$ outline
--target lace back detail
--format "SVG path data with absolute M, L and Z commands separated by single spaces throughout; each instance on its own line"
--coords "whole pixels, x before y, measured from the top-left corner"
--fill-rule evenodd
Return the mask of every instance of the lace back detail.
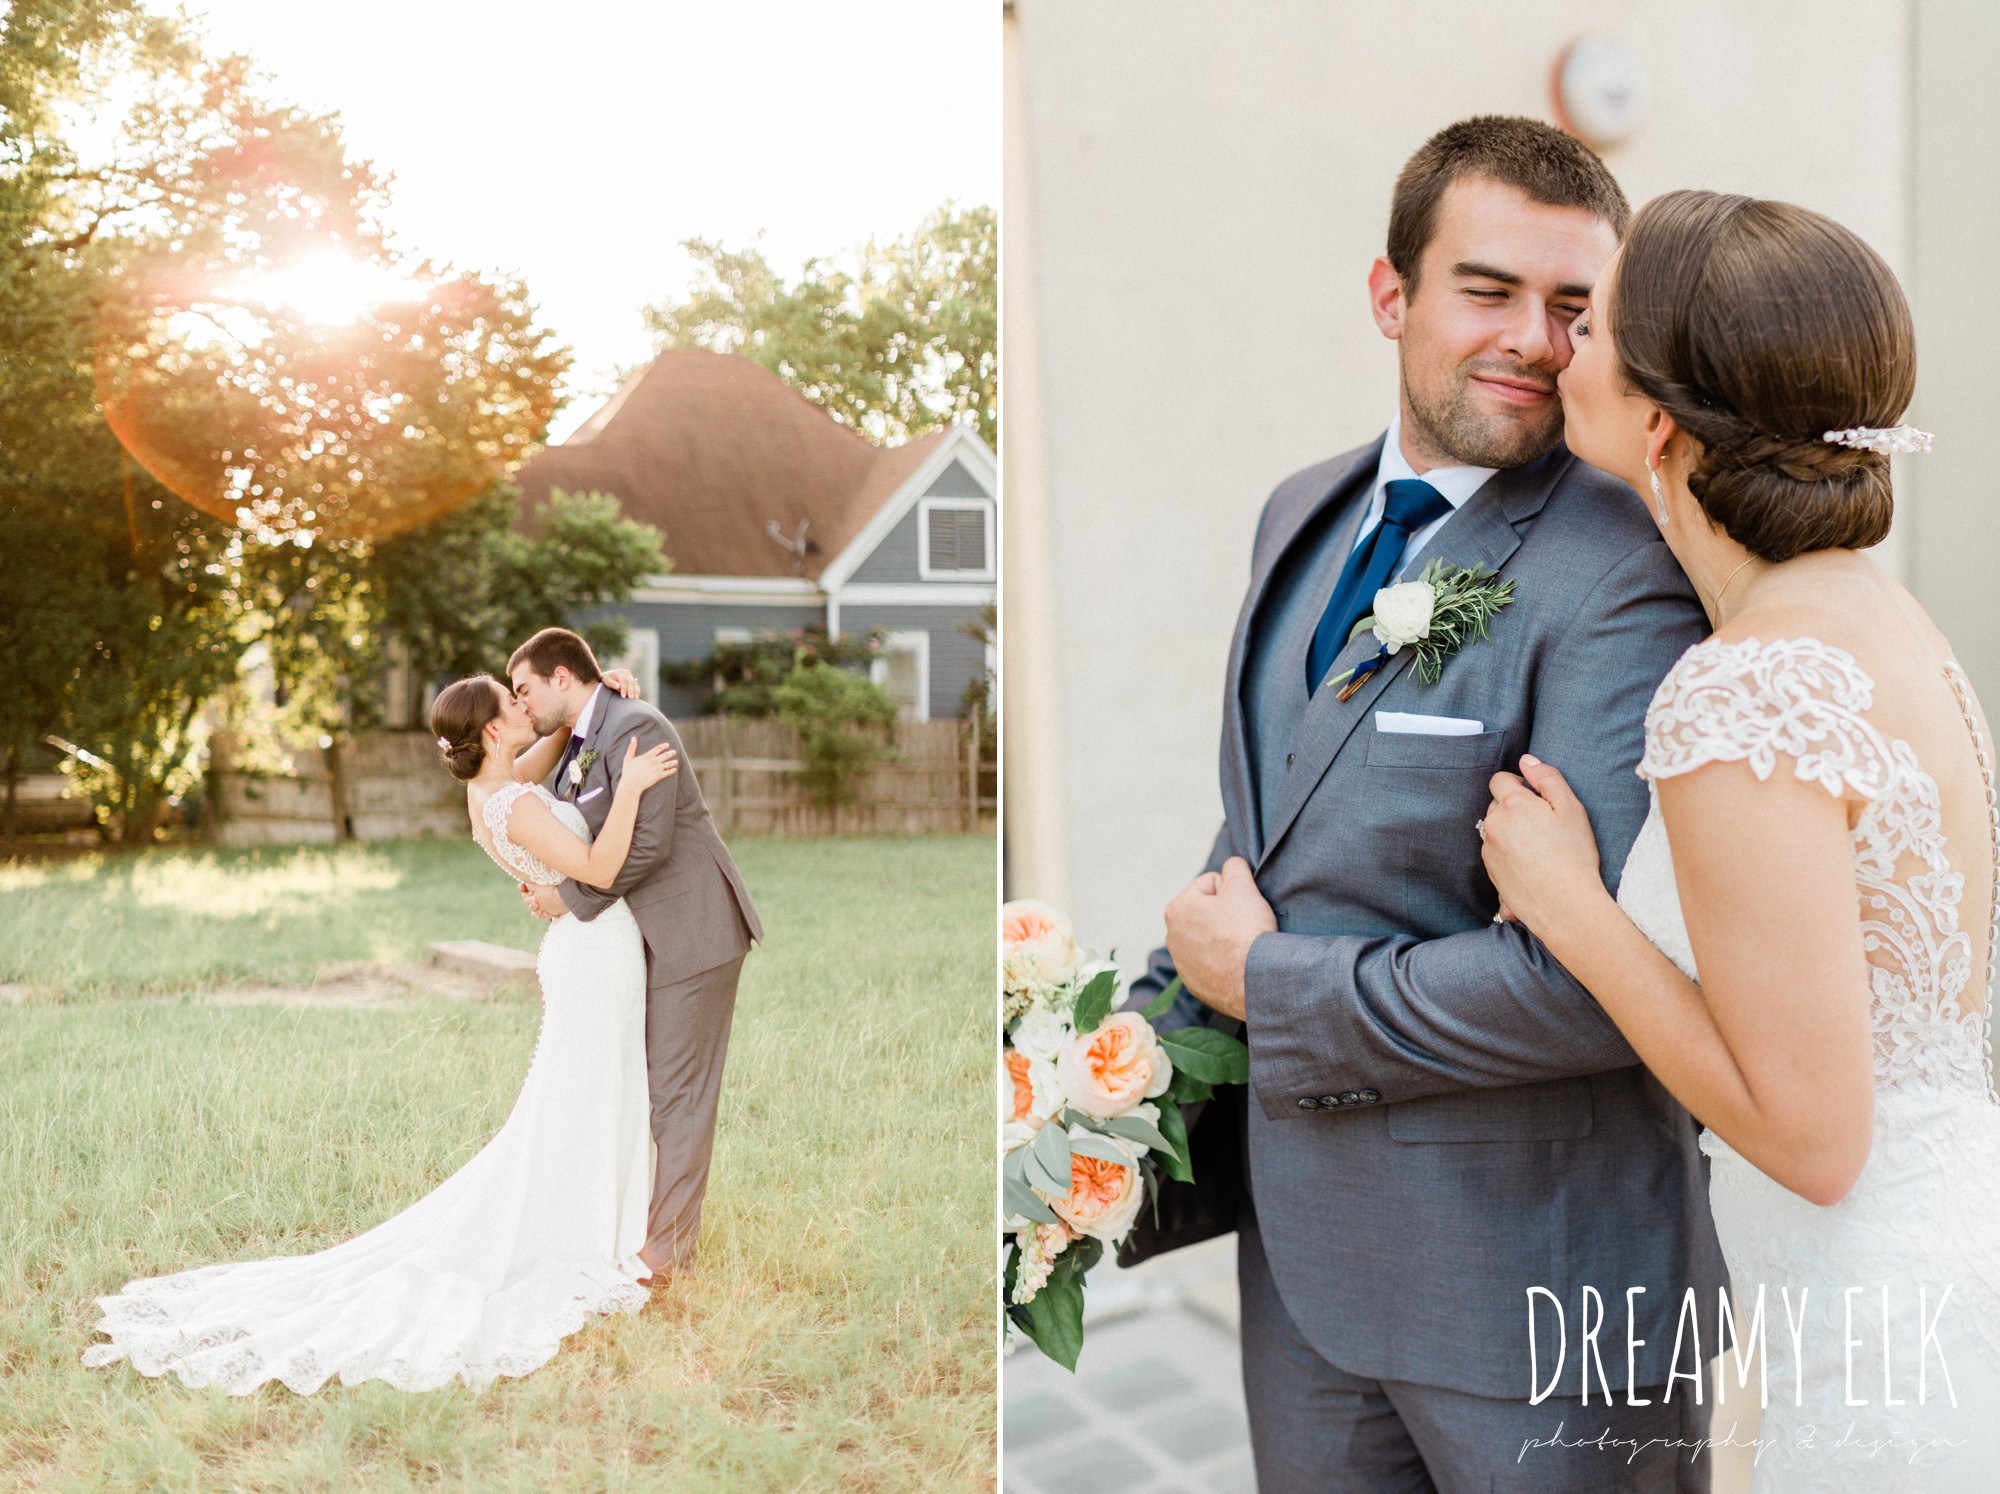
M 1769 779 L 1783 755 L 1797 779 L 1818 784 L 1835 797 L 1865 801 L 1851 834 L 1863 946 L 1869 966 L 1877 1084 L 1993 1094 L 1990 1076 L 1990 1002 L 1968 1005 L 1973 953 L 1970 935 L 1959 924 L 1965 878 L 1947 856 L 1939 788 L 1906 740 L 1887 738 L 1866 715 L 1873 702 L 1874 683 L 1851 654 L 1813 638 L 1734 641 L 1707 640 L 1688 650 L 1662 683 L 1649 706 L 1640 776 L 1656 781 L 1720 762 L 1745 762 L 1761 781 Z M 2000 804 L 1995 801 L 1991 761 L 1972 714 L 1966 688 L 1952 665 L 1947 671 L 1976 744 L 1986 782 L 1996 868 L 2000 868 Z M 2000 927 L 2000 879 L 1997 883 L 1990 931 Z
M 510 839 L 507 829 L 513 807 L 523 795 L 534 794 L 544 800 L 557 819 L 581 838 L 589 839 L 581 813 L 537 783 L 510 783 L 492 793 L 482 807 L 482 818 L 489 832 L 488 854 L 511 875 L 530 884 L 552 886 L 564 880 L 560 874 Z
M 1974 746 L 1987 801 L 1992 862 L 1992 879 L 1988 928 L 1985 992 L 1980 1012 L 1981 1044 L 1988 1077 L 1988 1101 L 2000 1104 L 1991 1082 L 1993 1066 L 1993 963 L 2000 946 L 2000 794 L 1996 794 L 1995 765 L 1973 706 L 1970 682 L 1955 658 L 1946 660 L 1944 667 Z

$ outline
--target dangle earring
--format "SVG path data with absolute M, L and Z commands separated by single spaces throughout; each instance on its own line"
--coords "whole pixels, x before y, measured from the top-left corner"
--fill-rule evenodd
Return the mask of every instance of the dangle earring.
M 1665 497 L 1657 467 L 1649 466 L 1649 480 L 1652 493 L 1658 505 L 1658 515 L 1661 526 L 1666 527 L 1669 522 Z

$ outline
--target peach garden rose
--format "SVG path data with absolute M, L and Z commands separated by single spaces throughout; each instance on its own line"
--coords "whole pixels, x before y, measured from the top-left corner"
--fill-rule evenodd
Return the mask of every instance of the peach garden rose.
M 1136 1011 L 1109 1015 L 1096 1030 L 1071 1042 L 1057 1058 L 1056 1072 L 1069 1107 L 1100 1122 L 1127 1114 L 1143 1101 L 1162 1095 L 1172 1082 L 1172 1066 L 1150 1025 Z
M 1053 906 L 1030 898 L 1008 902 L 1001 909 L 1002 957 L 1010 973 L 1019 979 L 1058 982 L 1067 979 L 1079 960 L 1073 934 L 1067 919 Z
M 1144 1195 L 1138 1164 L 1130 1149 L 1121 1142 L 1117 1147 L 1131 1158 L 1124 1164 L 1074 1151 L 1070 1160 L 1070 1192 L 1061 1199 L 1050 1199 L 1050 1206 L 1073 1233 L 1113 1244 L 1123 1238 L 1133 1225 Z M 1071 1128 L 1072 1139 L 1088 1134 L 1082 1126 Z

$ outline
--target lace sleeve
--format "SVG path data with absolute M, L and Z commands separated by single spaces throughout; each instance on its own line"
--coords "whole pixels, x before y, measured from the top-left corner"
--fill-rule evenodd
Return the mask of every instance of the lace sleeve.
M 510 783 L 492 793 L 482 807 L 482 817 L 491 837 L 488 851 L 495 861 L 521 881 L 552 887 L 562 880 L 561 875 L 511 840 L 507 832 L 512 808 L 522 796 L 532 793 L 546 793 L 538 784 Z
M 1688 650 L 1656 691 L 1647 713 L 1644 753 L 1637 770 L 1641 777 L 1655 780 L 1679 775 L 1714 762 L 1746 762 L 1761 780 L 1769 780 L 1780 753 L 1792 758 L 1795 777 L 1819 784 L 1835 797 L 1880 798 L 1892 788 L 1894 761 L 1891 746 L 1864 714 L 1872 702 L 1873 682 L 1850 653 L 1812 638 L 1760 640 L 1748 638 L 1735 643 L 1708 639 Z

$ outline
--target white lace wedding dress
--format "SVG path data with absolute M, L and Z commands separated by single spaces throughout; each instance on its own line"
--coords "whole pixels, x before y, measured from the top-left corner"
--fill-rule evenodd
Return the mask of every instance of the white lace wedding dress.
M 644 1041 L 645 960 L 637 925 L 621 899 L 588 924 L 566 915 L 550 923 L 537 958 L 544 1010 L 537 1047 L 508 1120 L 479 1153 L 423 1199 L 363 1234 L 314 1254 L 222 1264 L 130 1282 L 116 1295 L 97 1299 L 110 1342 L 90 1345 L 82 1361 L 95 1367 L 126 1359 L 149 1377 L 171 1372 L 191 1387 L 218 1385 L 237 1396 L 273 1379 L 305 1395 L 337 1378 L 345 1385 L 378 1378 L 402 1390 L 424 1391 L 458 1380 L 475 1389 L 537 1369 L 593 1314 L 637 1310 L 649 1296 L 638 1252 L 645 1240 L 653 1161 Z M 495 861 L 519 880 L 554 886 L 560 876 L 509 840 L 508 816 L 522 794 L 538 794 L 567 828 L 588 839 L 582 813 L 537 785 L 514 784 L 493 793 L 483 810 Z
M 1651 783 L 1716 762 L 1746 762 L 1761 780 L 1783 767 L 1834 795 L 1866 799 L 1852 836 L 1858 907 L 1870 975 L 1876 1107 L 1872 1152 L 1856 1185 L 1837 1205 L 1820 1208 L 1771 1181 L 1710 1132 L 1700 1143 L 1711 1160 L 1711 1203 L 1742 1323 L 1766 1290 L 1768 1393 L 1754 1487 L 1759 1494 L 1817 1490 L 1959 1494 L 2000 1489 L 2000 1111 L 1989 1075 L 1989 1019 L 1985 994 L 1968 990 L 1976 946 L 2000 925 L 2000 874 L 1984 929 L 1960 927 L 1964 872 L 1955 868 L 1942 830 L 1939 788 L 1906 741 L 1888 739 L 1868 718 L 1874 684 L 1850 653 L 1810 638 L 1698 643 L 1683 656 L 1652 699 L 1640 772 Z M 1641 930 L 1691 978 L 1697 978 L 1656 790 L 1624 870 L 1617 900 Z M 1991 845 L 1954 848 L 2000 863 L 2000 813 L 1994 809 L 1993 770 L 1962 670 L 1943 665 L 1973 739 L 1987 787 Z M 1737 1420 L 1740 1441 L 1758 1424 L 1758 1380 L 1738 1391 L 1733 1359 L 1723 1359 L 1729 1388 L 1717 1435 Z M 1920 1311 L 1937 1329 L 1920 1362 Z M 1803 1326 L 1797 1355 L 1782 1289 Z

